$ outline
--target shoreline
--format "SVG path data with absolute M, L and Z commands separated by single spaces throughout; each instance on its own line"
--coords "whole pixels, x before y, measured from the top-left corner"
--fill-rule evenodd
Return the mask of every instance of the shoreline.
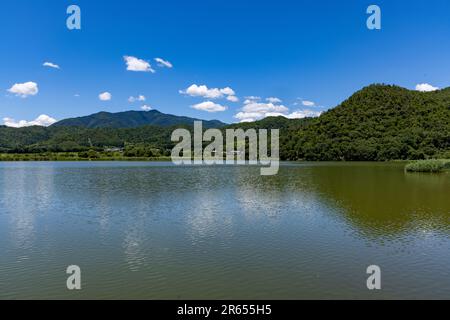
M 127 157 L 116 154 L 109 155 L 105 154 L 98 154 L 94 156 L 82 157 L 79 153 L 75 152 L 68 152 L 66 153 L 39 153 L 33 154 L 25 153 L 27 154 L 13 153 L 4 153 L 0 154 L 0 162 L 33 162 L 31 161 L 40 162 L 83 162 L 96 161 L 100 162 L 105 161 L 147 161 L 152 162 L 171 161 L 171 157 Z
M 94 158 L 84 158 L 76 155 L 76 153 L 72 153 L 38 154 L 40 153 L 32 154 L 22 154 L 18 153 L 8 154 L 0 154 L 0 163 L 3 162 L 106 162 L 110 161 L 125 162 L 137 162 L 141 161 L 156 162 L 163 162 L 172 161 L 172 157 L 135 157 L 113 156 L 102 156 Z M 347 161 L 343 160 L 337 161 L 322 160 L 316 161 L 310 161 L 302 159 L 298 160 L 280 160 L 280 162 L 289 163 L 303 162 L 308 163 L 381 163 L 408 163 L 416 160 L 400 160 L 378 161 Z

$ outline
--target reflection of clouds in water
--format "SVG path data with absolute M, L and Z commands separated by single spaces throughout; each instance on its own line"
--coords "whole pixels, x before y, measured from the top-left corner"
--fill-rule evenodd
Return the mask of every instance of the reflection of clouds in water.
M 109 202 L 106 196 L 105 197 L 104 195 L 100 197 L 99 202 L 99 213 L 100 219 L 99 217 L 100 231 L 104 233 L 108 232 L 110 213 L 112 208 L 109 206 Z
M 202 191 L 193 193 L 194 198 L 192 198 L 186 215 L 187 219 L 187 224 L 193 243 L 201 242 L 202 240 L 222 234 L 230 236 L 232 232 L 232 212 L 227 213 L 223 208 L 230 207 L 224 201 L 223 196 L 216 195 L 215 191 L 209 191 L 204 190 Z
M 45 168 L 38 168 L 35 174 L 33 174 L 32 179 L 36 181 L 36 198 L 38 209 L 41 211 L 46 211 L 51 207 L 53 199 L 52 198 L 54 194 L 54 167 L 47 167 Z
M 146 222 L 150 210 L 147 203 L 140 199 L 136 206 L 134 212 L 129 212 L 128 216 L 129 220 L 127 226 L 123 243 L 125 257 L 125 261 L 129 267 L 130 271 L 138 271 L 145 266 L 148 253 L 146 251 L 148 248 L 148 244 L 146 240 L 148 236 L 146 228 Z
M 242 211 L 246 218 L 273 218 L 277 217 L 281 214 L 282 206 L 283 192 L 277 181 L 276 177 L 261 177 L 256 170 L 251 171 L 238 168 L 239 169 L 233 172 L 237 183 L 234 195 L 240 210 Z
M 22 167 L 19 163 L 18 166 L 13 168 L 5 168 L 1 170 L 2 174 L 3 205 L 5 210 L 8 211 L 11 218 L 11 232 L 14 244 L 21 249 L 29 249 L 33 246 L 33 242 L 35 234 L 35 219 L 37 214 L 41 213 L 45 214 L 52 204 L 52 200 L 54 188 L 53 174 L 53 168 L 32 168 Z
M 134 225 L 136 226 L 130 227 L 126 231 L 125 236 L 123 244 L 125 257 L 125 260 L 131 271 L 138 271 L 145 263 L 146 258 L 146 254 L 144 251 L 144 241 L 145 237 L 144 230 L 138 225 Z
M 317 198 L 310 192 L 301 188 L 297 188 L 293 185 L 291 186 L 287 184 L 282 187 L 275 181 L 265 177 L 261 177 L 256 183 L 242 183 L 236 186 L 235 199 L 240 208 L 248 219 L 271 218 L 273 222 L 284 214 L 294 214 L 299 213 L 303 215 L 309 215 L 314 213 L 313 211 Z

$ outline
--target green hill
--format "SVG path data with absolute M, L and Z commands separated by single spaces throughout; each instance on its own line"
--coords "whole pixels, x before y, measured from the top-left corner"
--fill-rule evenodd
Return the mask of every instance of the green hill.
M 74 127 L 97 128 L 134 128 L 146 125 L 150 125 L 166 127 L 176 125 L 192 125 L 194 121 L 198 121 L 200 119 L 171 115 L 162 113 L 156 110 L 152 110 L 150 111 L 130 111 L 115 113 L 101 112 L 91 115 L 83 117 L 67 119 L 58 122 L 53 125 L 55 127 L 67 126 Z M 211 121 L 203 121 L 205 127 L 210 128 L 220 128 L 226 125 L 218 120 L 213 120 Z
M 377 85 L 372 85 L 357 92 L 337 107 L 327 112 L 315 119 L 307 126 L 291 134 L 292 141 L 289 146 L 283 146 L 283 155 L 287 159 L 326 160 L 358 160 L 365 161 L 369 160 L 380 161 L 398 159 L 422 159 L 432 157 L 444 156 L 449 157 L 450 145 L 450 88 L 433 92 L 420 92 L 408 90 L 397 86 Z
M 438 158 L 450 158 L 450 88 L 433 92 L 417 92 L 395 86 L 379 85 L 372 85 L 357 92 L 340 105 L 317 118 L 292 120 L 281 117 L 273 117 L 250 123 L 235 124 L 226 126 L 220 121 L 203 122 L 205 128 L 231 128 L 280 129 L 280 155 L 283 160 L 315 160 L 375 161 Z M 86 117 L 64 120 L 48 128 L 39 127 L 17 128 L 0 127 L 0 152 L 21 153 L 84 151 L 94 148 L 101 150 L 107 147 L 122 147 L 138 144 L 140 148 L 151 148 L 159 150 L 160 154 L 168 155 L 174 144 L 169 140 L 173 129 L 181 126 L 190 129 L 195 119 L 165 115 L 157 111 L 143 112 L 135 112 L 131 111 L 117 114 L 101 113 Z

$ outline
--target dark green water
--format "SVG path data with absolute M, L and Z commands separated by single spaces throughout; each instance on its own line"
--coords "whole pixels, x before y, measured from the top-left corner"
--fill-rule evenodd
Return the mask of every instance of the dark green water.
M 236 299 L 369 298 L 450 298 L 450 174 L 404 174 L 403 164 L 288 163 L 282 166 L 278 176 L 261 177 L 257 167 L 175 167 L 168 163 L 1 163 L 0 168 L 0 298 L 90 298 L 203 299 L 225 298 Z M 82 268 L 82 290 L 75 292 L 66 290 L 66 267 L 75 264 Z M 374 263 L 382 268 L 382 290 L 373 292 L 366 288 L 366 268 Z

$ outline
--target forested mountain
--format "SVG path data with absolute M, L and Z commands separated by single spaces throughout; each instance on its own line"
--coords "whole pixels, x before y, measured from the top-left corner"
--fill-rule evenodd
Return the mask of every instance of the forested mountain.
M 328 111 L 318 118 L 290 120 L 283 117 L 274 117 L 251 123 L 236 124 L 227 126 L 220 122 L 204 122 L 204 127 L 233 128 L 280 129 L 280 154 L 283 160 L 346 160 L 379 161 L 399 159 L 420 159 L 436 157 L 450 158 L 450 88 L 433 92 L 417 92 L 395 86 L 379 85 L 372 85 L 357 92 L 337 107 Z M 103 113 L 83 118 L 64 120 L 48 128 L 41 127 L 17 128 L 0 127 L 0 152 L 10 153 L 84 151 L 94 148 L 100 151 L 106 147 L 120 147 L 135 145 L 145 148 L 159 149 L 159 154 L 168 155 L 174 144 L 169 140 L 173 130 L 181 126 L 192 130 L 192 118 L 169 116 L 155 111 L 143 116 L 141 112 L 129 112 L 118 114 Z M 138 126 L 141 121 L 154 121 L 157 125 Z
M 339 106 L 330 110 L 312 121 L 307 127 L 289 133 L 289 145 L 282 146 L 285 159 L 328 160 L 368 160 L 419 159 L 442 156 L 450 157 L 450 88 L 432 92 L 425 92 L 411 91 L 397 86 L 377 85 L 372 85 L 357 92 Z
M 91 115 L 83 117 L 67 119 L 58 122 L 53 125 L 55 127 L 59 127 L 64 126 L 92 128 L 134 128 L 146 125 L 160 126 L 164 127 L 183 124 L 184 125 L 192 125 L 194 121 L 200 120 L 192 118 L 172 115 L 162 113 L 156 110 L 149 111 L 130 111 L 115 113 L 101 112 Z M 211 121 L 203 121 L 204 127 L 211 128 L 220 128 L 226 125 L 218 120 L 213 120 Z

